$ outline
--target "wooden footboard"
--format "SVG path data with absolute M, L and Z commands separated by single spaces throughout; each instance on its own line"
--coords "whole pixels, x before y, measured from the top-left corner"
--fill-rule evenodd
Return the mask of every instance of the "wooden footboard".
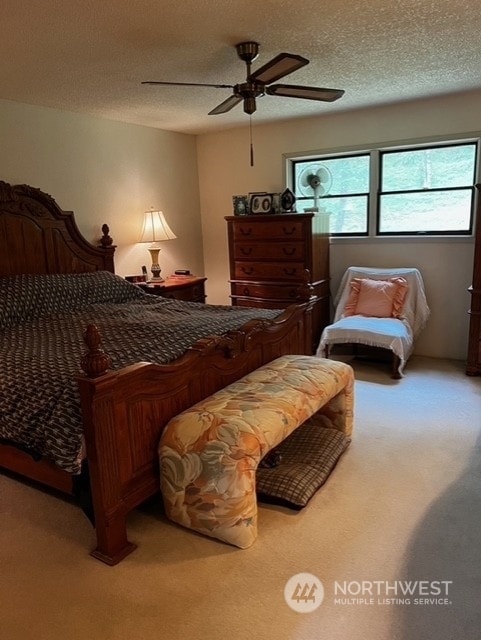
M 82 362 L 87 374 L 78 378 L 80 391 L 98 547 L 91 554 L 109 565 L 115 565 L 136 547 L 127 540 L 126 517 L 130 510 L 159 491 L 158 445 L 161 432 L 170 418 L 197 402 L 263 364 L 285 354 L 307 354 L 311 352 L 311 304 L 291 306 L 277 320 L 262 320 L 249 322 L 241 330 L 200 340 L 179 359 L 168 365 L 139 363 L 117 371 L 102 373 L 102 353 L 96 338 L 91 341 L 91 349 Z

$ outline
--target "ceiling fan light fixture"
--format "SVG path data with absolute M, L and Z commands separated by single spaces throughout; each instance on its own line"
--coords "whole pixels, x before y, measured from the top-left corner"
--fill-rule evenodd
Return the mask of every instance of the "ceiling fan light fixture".
M 252 96 L 244 98 L 244 112 L 249 115 L 252 115 L 256 110 L 256 98 Z

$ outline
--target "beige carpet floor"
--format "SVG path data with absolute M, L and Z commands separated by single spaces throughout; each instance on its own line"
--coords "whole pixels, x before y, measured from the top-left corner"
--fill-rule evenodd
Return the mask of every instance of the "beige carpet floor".
M 416 357 L 411 360 L 401 381 L 390 380 L 385 364 L 353 362 L 357 377 L 354 439 L 327 482 L 301 513 L 273 506 L 260 507 L 259 538 L 249 550 L 239 550 L 168 523 L 157 500 L 131 515 L 128 534 L 140 547 L 117 567 L 106 566 L 87 555 L 95 540 L 89 523 L 76 505 L 10 477 L 0 475 L 0 637 L 4 640 L 181 640 L 261 639 L 301 640 L 481 640 L 481 379 L 464 376 L 463 363 Z M 324 587 L 324 600 L 312 613 L 302 613 L 287 606 L 283 593 L 287 580 L 302 571 L 316 575 Z M 411 598 L 400 597 L 399 589 L 408 582 L 417 584 Z M 427 589 L 437 603 L 418 603 Z M 433 581 L 442 582 L 442 592 L 433 596 Z M 339 586 L 350 585 L 347 597 L 339 593 Z M 369 596 L 372 589 L 380 589 L 380 595 Z

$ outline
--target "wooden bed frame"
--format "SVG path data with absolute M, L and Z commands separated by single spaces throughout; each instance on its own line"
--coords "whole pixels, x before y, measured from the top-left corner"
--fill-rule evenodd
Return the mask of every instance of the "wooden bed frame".
M 78 376 L 91 493 L 95 522 L 97 545 L 92 555 L 110 565 L 117 564 L 136 547 L 127 539 L 126 520 L 129 512 L 159 491 L 159 480 L 157 447 L 161 431 L 171 417 L 261 365 L 283 354 L 311 352 L 312 302 L 288 307 L 275 321 L 250 321 L 241 330 L 200 340 L 181 357 L 165 366 L 142 362 L 114 371 L 108 371 L 108 357 L 102 351 L 99 334 L 93 325 L 86 330 L 86 353 L 82 361 L 83 374 Z M 101 270 L 114 271 L 114 250 L 108 227 L 104 225 L 100 246 L 94 247 L 82 237 L 71 212 L 62 211 L 52 197 L 39 189 L 24 185 L 13 186 L 0 181 L 0 276 L 28 273 L 73 273 Z M 28 455 L 12 446 L 0 445 L 0 467 L 73 495 L 73 477 L 48 461 L 36 462 Z

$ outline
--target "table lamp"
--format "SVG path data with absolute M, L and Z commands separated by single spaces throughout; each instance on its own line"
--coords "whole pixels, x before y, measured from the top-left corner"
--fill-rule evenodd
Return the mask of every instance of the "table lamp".
M 163 278 L 160 275 L 161 269 L 158 262 L 158 258 L 161 246 L 160 243 L 165 240 L 176 239 L 177 236 L 173 233 L 166 220 L 162 211 L 152 209 L 144 213 L 144 223 L 140 242 L 145 243 L 149 242 L 152 244 L 148 248 L 151 255 L 152 266 L 151 266 L 152 278 L 148 281 L 153 282 L 162 282 Z

